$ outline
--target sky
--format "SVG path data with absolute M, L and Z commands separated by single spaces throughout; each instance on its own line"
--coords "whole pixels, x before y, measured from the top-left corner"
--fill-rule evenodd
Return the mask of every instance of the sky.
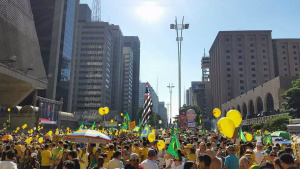
M 206 55 L 209 55 L 209 50 L 216 36 L 219 31 L 234 30 L 272 30 L 272 38 L 300 38 L 300 0 L 102 0 L 101 19 L 106 22 L 120 26 L 124 36 L 139 36 L 141 44 L 140 79 L 143 82 L 149 82 L 157 93 L 160 101 L 170 104 L 170 95 L 167 87 L 170 82 L 174 84 L 172 102 L 172 116 L 174 117 L 178 112 L 178 61 L 176 35 L 176 30 L 170 30 L 170 24 L 175 22 L 176 15 L 179 23 L 184 15 L 184 23 L 190 24 L 189 29 L 183 31 L 182 54 L 182 76 L 181 103 L 184 104 L 184 89 L 188 89 L 191 85 L 191 81 L 201 81 L 202 76 L 201 65 L 201 58 L 204 54 L 204 48 L 206 51 Z M 92 0 L 81 0 L 81 4 L 87 4 L 92 8 Z

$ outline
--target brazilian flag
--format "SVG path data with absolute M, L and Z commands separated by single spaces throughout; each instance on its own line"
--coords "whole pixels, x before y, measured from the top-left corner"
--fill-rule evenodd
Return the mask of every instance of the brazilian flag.
M 177 149 L 180 149 L 180 144 L 178 139 L 175 134 L 174 134 L 169 146 L 166 152 L 174 156 L 175 157 L 179 157 L 179 155 Z
M 146 124 L 143 131 L 142 132 L 140 138 L 146 137 L 151 133 L 151 129 L 149 128 L 148 124 Z
M 130 118 L 128 113 L 126 113 L 124 117 L 124 122 L 122 124 L 121 129 L 128 129 L 129 127 L 128 123 L 130 122 Z

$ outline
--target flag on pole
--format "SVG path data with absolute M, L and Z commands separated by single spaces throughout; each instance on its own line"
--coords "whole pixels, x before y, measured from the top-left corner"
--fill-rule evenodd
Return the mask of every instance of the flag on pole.
M 144 125 L 147 124 L 152 113 L 152 109 L 153 105 L 152 100 L 150 96 L 150 91 L 148 82 L 147 84 L 146 82 L 145 98 L 143 109 L 142 118 L 142 126 L 146 126 Z
M 142 131 L 142 126 L 141 119 L 139 119 L 139 127 L 138 132 L 140 136 Z
M 82 122 L 78 129 L 79 130 L 84 129 L 84 123 Z
M 178 139 L 175 134 L 174 134 L 172 139 L 167 150 L 167 154 L 168 153 L 174 156 L 175 157 L 179 157 L 179 155 L 177 149 L 181 148 L 180 147 L 180 144 L 178 140 Z
M 151 131 L 148 125 L 146 124 L 143 131 L 142 132 L 140 136 L 142 138 L 143 137 L 147 137 L 151 132 Z
M 94 130 L 94 129 L 96 122 L 94 122 L 90 128 L 90 130 Z
M 265 138 L 265 143 L 270 144 L 272 144 L 272 136 L 270 135 Z
M 241 127 L 240 126 L 239 131 L 238 135 L 239 133 L 239 138 L 244 142 L 246 142 L 247 141 L 244 135 Z

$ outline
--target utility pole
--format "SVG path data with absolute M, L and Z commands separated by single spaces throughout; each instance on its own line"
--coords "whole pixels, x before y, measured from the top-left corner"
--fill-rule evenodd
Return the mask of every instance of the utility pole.
M 189 24 L 184 24 L 184 17 L 182 18 L 182 22 L 181 24 L 177 24 L 177 17 L 175 17 L 175 24 L 170 24 L 170 29 L 175 29 L 176 31 L 176 35 L 177 35 L 176 39 L 178 48 L 178 77 L 179 81 L 178 79 L 179 84 L 178 86 L 179 90 L 178 88 L 179 94 L 179 111 L 181 107 L 181 44 L 183 40 L 182 33 L 183 29 L 187 29 L 189 28 Z M 180 36 L 179 34 L 180 32 Z
M 166 104 L 167 108 L 167 112 L 169 112 L 169 118 L 170 116 L 170 106 L 169 108 L 170 104 L 168 103 Z M 167 116 L 167 118 L 168 118 L 168 117 Z M 168 120 L 167 121 L 168 123 Z
M 169 88 L 170 96 L 170 124 L 172 124 L 172 88 L 176 87 L 172 85 L 174 84 L 172 83 L 171 85 L 169 82 L 169 86 L 166 86 Z

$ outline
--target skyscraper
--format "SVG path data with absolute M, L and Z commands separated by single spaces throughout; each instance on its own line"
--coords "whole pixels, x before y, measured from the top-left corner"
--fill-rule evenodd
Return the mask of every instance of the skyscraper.
M 59 100 L 63 99 L 63 110 L 66 111 L 71 109 L 71 102 L 70 97 L 72 94 L 72 79 L 73 81 L 72 64 L 73 60 L 72 57 L 74 50 L 74 45 L 73 41 L 76 34 L 77 12 L 79 4 L 79 0 L 30 0 L 39 42 L 44 65 L 45 67 L 46 73 L 48 76 L 48 87 L 46 93 L 42 93 L 41 95 L 48 98 L 52 99 Z
M 220 107 L 223 103 L 248 91 L 258 86 L 275 77 L 274 68 L 274 61 L 271 36 L 271 31 L 220 31 L 217 36 L 209 52 L 210 54 L 210 80 L 212 89 L 213 107 Z
M 159 107 L 158 105 L 159 109 L 158 114 L 159 114 L 165 123 L 166 125 L 168 123 L 167 110 L 165 106 L 165 102 L 159 102 Z
M 124 47 L 123 50 L 123 90 L 122 110 L 122 112 L 128 112 L 131 118 L 132 116 L 133 118 L 132 109 L 132 88 L 133 70 L 133 53 L 130 47 Z
M 124 36 L 124 47 L 129 47 L 132 49 L 133 53 L 133 72 L 132 95 L 132 110 L 133 114 L 136 114 L 139 106 L 139 92 L 140 74 L 140 42 L 138 37 L 136 36 Z
M 150 94 L 153 104 L 153 106 L 152 111 L 156 113 L 160 112 L 159 111 L 159 107 L 158 109 L 159 103 L 159 99 L 155 91 L 152 87 L 150 83 L 148 83 L 149 85 L 150 90 Z M 145 98 L 145 95 L 146 83 L 142 83 L 141 81 L 139 88 L 139 105 L 137 106 L 142 107 L 143 107 Z

